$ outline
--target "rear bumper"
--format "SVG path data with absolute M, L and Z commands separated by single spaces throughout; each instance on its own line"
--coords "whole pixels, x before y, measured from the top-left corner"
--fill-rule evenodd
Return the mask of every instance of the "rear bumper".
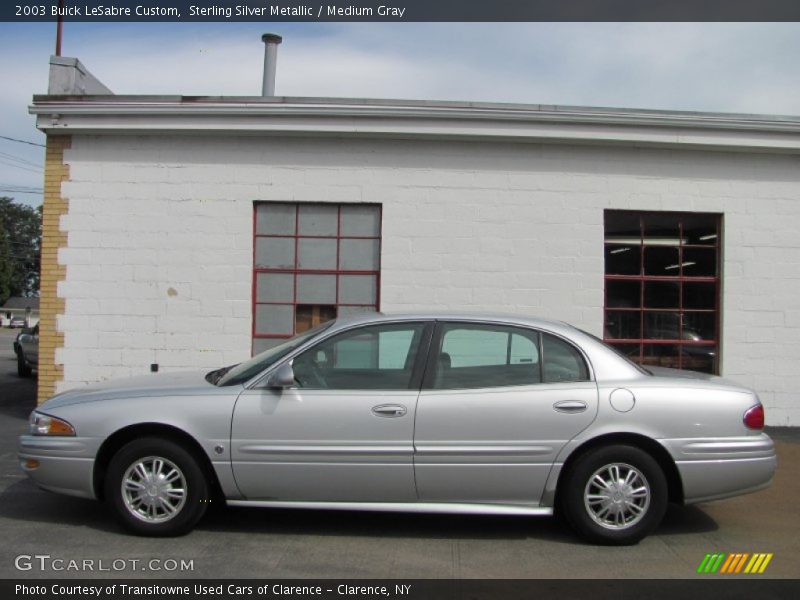
M 773 441 L 765 434 L 732 438 L 666 440 L 664 442 L 674 458 L 682 480 L 685 504 L 689 504 L 726 498 L 762 490 L 770 485 L 777 467 L 777 461 Z
M 93 479 L 94 458 L 86 455 L 92 452 L 93 440 L 72 437 L 54 438 L 26 435 L 19 438 L 18 456 L 20 461 L 20 468 L 38 485 L 46 490 L 83 498 L 95 498 Z M 35 467 L 29 461 L 37 461 Z

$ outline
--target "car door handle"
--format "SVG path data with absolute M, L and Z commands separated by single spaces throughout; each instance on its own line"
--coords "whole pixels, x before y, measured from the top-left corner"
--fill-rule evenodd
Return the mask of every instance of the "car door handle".
M 560 401 L 553 404 L 553 407 L 556 411 L 566 413 L 577 413 L 582 412 L 586 410 L 588 406 L 586 402 L 580 401 L 576 401 L 568 400 L 566 401 Z
M 385 405 L 379 405 L 372 408 L 372 413 L 381 417 L 401 417 L 407 414 L 406 406 L 394 404 L 387 404 Z

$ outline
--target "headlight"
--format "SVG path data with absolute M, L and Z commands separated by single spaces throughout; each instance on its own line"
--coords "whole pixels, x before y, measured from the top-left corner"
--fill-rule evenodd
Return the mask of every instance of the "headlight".
M 32 435 L 69 436 L 75 436 L 75 430 L 71 424 L 61 419 L 34 411 L 30 414 L 29 423 L 29 430 Z

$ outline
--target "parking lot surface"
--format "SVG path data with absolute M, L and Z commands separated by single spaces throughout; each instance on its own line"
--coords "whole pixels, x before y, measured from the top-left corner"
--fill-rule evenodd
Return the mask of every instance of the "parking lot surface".
M 215 507 L 191 534 L 181 538 L 157 539 L 129 536 L 121 530 L 101 503 L 57 495 L 40 490 L 18 470 L 15 438 L 25 430 L 27 417 L 35 402 L 35 380 L 17 378 L 12 344 L 16 331 L 0 329 L 0 529 L 4 538 L 0 548 L 0 578 L 84 577 L 401 578 L 695 578 L 697 567 L 708 552 L 774 553 L 763 577 L 800 578 L 800 511 L 796 508 L 800 492 L 800 432 L 796 429 L 770 430 L 778 446 L 779 470 L 770 490 L 719 502 L 687 507 L 671 507 L 659 531 L 634 547 L 613 548 L 585 545 L 555 518 L 491 517 L 251 509 Z

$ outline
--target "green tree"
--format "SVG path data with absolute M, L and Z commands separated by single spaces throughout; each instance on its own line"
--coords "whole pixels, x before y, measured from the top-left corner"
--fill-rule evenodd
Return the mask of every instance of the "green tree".
M 0 197 L 0 306 L 11 296 L 38 296 L 39 286 L 39 271 L 41 248 L 41 207 L 35 208 L 14 202 L 12 198 Z

